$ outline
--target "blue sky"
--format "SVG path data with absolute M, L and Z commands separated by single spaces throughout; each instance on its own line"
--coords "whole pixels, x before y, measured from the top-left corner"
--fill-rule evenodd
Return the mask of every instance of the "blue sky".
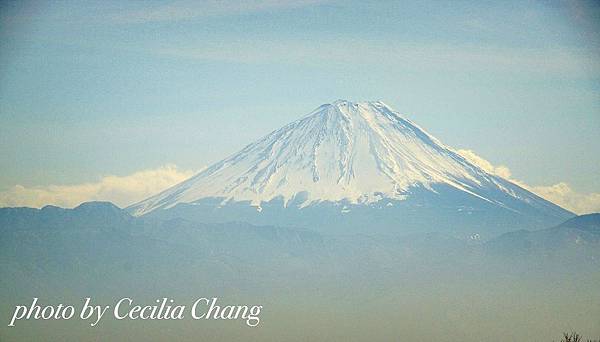
M 14 195 L 14 187 L 36 188 L 93 183 L 108 175 L 127 176 L 173 164 L 185 173 L 216 161 L 265 134 L 327 102 L 342 98 L 352 100 L 383 100 L 452 147 L 472 150 L 492 163 L 509 167 L 514 178 L 540 188 L 564 184 L 573 192 L 597 199 L 600 187 L 600 5 L 590 1 L 424 1 L 269 1 L 135 2 L 3 2 L 0 6 L 0 186 L 5 198 Z

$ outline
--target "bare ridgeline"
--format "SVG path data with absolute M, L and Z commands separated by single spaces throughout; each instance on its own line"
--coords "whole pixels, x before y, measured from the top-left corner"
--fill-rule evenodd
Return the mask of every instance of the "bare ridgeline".
M 168 296 L 184 303 L 200 297 L 218 297 L 223 304 L 250 303 L 262 306 L 259 327 L 253 328 L 237 321 L 213 320 L 144 321 L 104 319 L 93 328 L 81 321 L 51 322 L 20 321 L 14 328 L 0 330 L 0 340 L 86 340 L 91 329 L 105 340 L 186 340 L 337 341 L 392 340 L 479 341 L 552 341 L 563 332 L 574 329 L 585 336 L 598 336 L 600 315 L 600 214 L 577 216 L 500 177 L 486 172 L 383 103 L 338 101 L 325 105 L 257 141 L 184 182 L 124 210 L 109 203 L 90 202 L 73 209 L 54 208 L 0 208 L 0 274 L 0 318 L 9 323 L 14 307 L 40 297 L 40 304 L 75 303 L 92 296 L 102 305 L 129 296 L 143 305 Z M 563 341 L 578 341 L 580 335 L 565 335 Z

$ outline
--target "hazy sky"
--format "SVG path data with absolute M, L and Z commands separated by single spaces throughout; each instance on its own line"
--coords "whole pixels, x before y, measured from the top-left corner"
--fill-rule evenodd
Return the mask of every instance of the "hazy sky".
M 174 179 L 220 159 L 320 105 L 341 98 L 352 100 L 383 100 L 450 146 L 471 150 L 495 164 L 509 167 L 514 178 L 535 186 L 569 186 L 569 191 L 600 197 L 600 4 L 582 1 L 413 1 L 267 1 L 139 2 L 1 2 L 0 9 L 0 190 L 5 198 L 13 196 L 17 184 L 26 189 L 94 183 L 106 175 L 129 176 L 151 171 L 180 170 Z

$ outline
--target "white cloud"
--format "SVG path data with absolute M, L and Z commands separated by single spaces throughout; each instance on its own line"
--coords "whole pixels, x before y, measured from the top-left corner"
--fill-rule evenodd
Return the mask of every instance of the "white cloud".
M 495 166 L 485 159 L 481 157 L 471 150 L 462 149 L 457 151 L 459 154 L 472 163 L 489 173 L 494 174 L 506 179 L 510 179 L 511 175 L 510 169 L 507 167 L 502 165 L 498 166 Z
M 38 208 L 48 204 L 56 205 L 62 207 L 74 207 L 86 201 L 109 201 L 121 207 L 127 206 L 157 193 L 194 175 L 196 171 L 186 170 L 180 170 L 174 165 L 166 165 L 156 169 L 144 170 L 125 176 L 117 176 L 111 175 L 102 177 L 98 182 L 69 185 L 53 185 L 34 187 L 26 187 L 18 184 L 6 191 L 0 192 L 0 207 L 12 207 L 25 206 Z
M 538 186 L 530 187 L 527 189 L 550 201 L 579 214 L 591 213 L 596 212 L 600 212 L 600 193 L 579 193 L 575 191 L 566 183 L 560 181 L 560 183 L 548 186 Z
M 494 174 L 509 180 L 514 183 L 534 193 L 543 198 L 575 213 L 582 214 L 596 212 L 600 212 L 600 193 L 581 193 L 574 190 L 565 182 L 561 182 L 551 185 L 532 186 L 520 180 L 513 179 L 509 168 L 502 165 L 496 166 L 478 155 L 471 150 L 466 150 L 462 149 L 457 151 L 459 154 L 472 163 L 480 167 L 487 172 Z

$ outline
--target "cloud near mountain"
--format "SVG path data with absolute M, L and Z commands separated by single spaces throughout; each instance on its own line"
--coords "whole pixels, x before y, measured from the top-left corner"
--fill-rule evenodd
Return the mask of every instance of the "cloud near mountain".
M 125 176 L 108 175 L 103 177 L 97 182 L 67 185 L 54 185 L 27 187 L 20 185 L 16 185 L 5 191 L 0 192 L 0 207 L 14 207 L 23 206 L 39 208 L 49 204 L 65 207 L 74 207 L 83 202 L 95 200 L 111 201 L 122 208 L 153 195 L 193 176 L 198 171 L 190 170 L 181 170 L 175 165 L 169 164 L 153 169 L 142 170 Z M 600 193 L 581 193 L 574 190 L 565 182 L 547 186 L 531 186 L 522 181 L 513 179 L 509 168 L 502 165 L 494 165 L 471 150 L 464 149 L 456 151 L 461 155 L 486 171 L 510 180 L 522 187 L 546 199 L 578 214 L 600 212 Z
M 143 170 L 124 176 L 111 175 L 102 177 L 98 182 L 69 185 L 53 185 L 30 187 L 18 185 L 0 193 L 0 207 L 14 207 L 23 206 L 39 208 L 49 204 L 65 207 L 74 207 L 83 202 L 97 200 L 110 201 L 119 206 L 123 207 L 152 195 L 176 184 L 190 177 L 198 171 L 190 170 L 181 170 L 174 165 L 170 164 L 154 169 Z
M 572 189 L 568 183 L 564 182 L 560 182 L 556 184 L 547 186 L 532 186 L 520 180 L 513 179 L 510 169 L 502 164 L 498 166 L 494 165 L 471 150 L 465 149 L 456 151 L 461 155 L 474 164 L 488 172 L 502 177 L 536 194 L 541 197 L 554 203 L 562 207 L 578 214 L 583 214 L 596 212 L 600 212 L 600 193 L 581 193 Z

